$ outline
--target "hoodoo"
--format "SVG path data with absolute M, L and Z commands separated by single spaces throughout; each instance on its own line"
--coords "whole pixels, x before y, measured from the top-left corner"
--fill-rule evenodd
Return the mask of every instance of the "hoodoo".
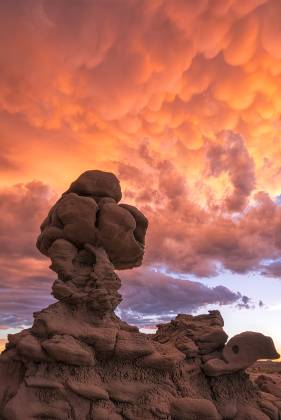
M 227 343 L 227 335 L 223 329 L 224 322 L 218 310 L 205 315 L 194 316 L 181 314 L 169 323 L 159 325 L 155 334 L 146 335 L 117 317 L 114 311 L 122 299 L 119 290 L 121 282 L 114 269 L 129 269 L 141 265 L 144 252 L 145 238 L 148 222 L 145 216 L 136 208 L 127 204 L 119 204 L 122 195 L 119 181 L 114 174 L 90 169 L 72 183 L 69 188 L 51 209 L 42 224 L 37 246 L 40 251 L 51 259 L 51 269 L 58 274 L 51 290 L 57 302 L 34 314 L 34 322 L 31 328 L 9 336 L 5 351 L 0 355 L 0 420 L 58 419 L 63 420 L 172 420 L 217 420 L 222 419 L 261 420 L 281 418 L 281 388 L 261 378 L 253 385 L 245 370 L 260 358 L 275 359 L 279 357 L 271 338 L 255 332 L 246 332 L 233 337 Z

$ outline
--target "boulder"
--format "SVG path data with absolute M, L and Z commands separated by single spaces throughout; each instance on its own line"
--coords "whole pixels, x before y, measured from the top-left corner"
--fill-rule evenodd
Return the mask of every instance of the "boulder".
M 96 170 L 88 170 L 80 175 L 70 186 L 68 190 L 65 194 L 72 192 L 82 196 L 99 197 L 108 197 L 112 198 L 117 202 L 121 201 L 122 195 L 120 184 L 118 179 L 113 173 Z
M 194 357 L 198 354 L 203 355 L 216 351 L 218 349 L 222 349 L 227 339 L 227 335 L 223 329 L 223 321 L 219 312 L 217 311 L 209 311 L 209 315 L 200 315 L 196 316 L 180 314 L 173 320 L 169 323 L 159 325 L 154 340 L 161 343 L 173 343 L 177 348 L 185 353 L 187 357 Z
M 280 357 L 276 350 L 271 338 L 263 335 L 264 334 L 253 332 L 245 332 L 232 337 L 222 351 L 222 356 L 223 360 L 214 358 L 207 361 L 202 367 L 205 373 L 209 376 L 218 376 L 223 374 L 227 374 L 239 371 L 247 368 L 260 359 L 268 358 L 272 359 L 276 359 Z

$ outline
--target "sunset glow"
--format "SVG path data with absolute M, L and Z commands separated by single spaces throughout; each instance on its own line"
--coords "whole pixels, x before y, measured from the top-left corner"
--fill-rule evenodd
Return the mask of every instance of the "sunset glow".
M 141 326 L 150 325 L 169 319 L 179 312 L 204 312 L 215 307 L 222 311 L 228 335 L 249 329 L 271 335 L 281 352 L 280 316 L 281 309 L 281 2 L 277 0 L 92 0 L 10 0 L 0 2 L 0 264 L 0 351 L 9 332 L 31 324 L 33 312 L 51 303 L 50 288 L 55 275 L 48 268 L 49 262 L 34 248 L 39 228 L 51 205 L 78 175 L 89 168 L 114 172 L 120 180 L 125 202 L 137 205 L 149 219 L 145 258 L 142 268 L 120 273 L 123 283 L 123 302 L 119 310 L 123 317 Z

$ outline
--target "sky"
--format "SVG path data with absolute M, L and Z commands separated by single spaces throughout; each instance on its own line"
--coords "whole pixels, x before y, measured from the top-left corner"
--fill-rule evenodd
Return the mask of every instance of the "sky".
M 121 272 L 123 301 L 118 310 L 120 317 L 148 330 L 161 322 L 167 322 L 178 313 L 203 313 L 215 308 L 220 310 L 225 320 L 225 330 L 231 336 L 244 330 L 260 331 L 273 337 L 277 348 L 281 352 L 281 139 L 281 2 L 277 0 L 58 0 L 11 0 L 0 2 L 0 344 L 4 345 L 7 335 L 32 324 L 32 313 L 53 302 L 50 292 L 55 276 L 48 268 L 49 261 L 34 248 L 39 226 L 51 206 L 75 178 L 89 168 L 114 172 L 120 179 L 124 202 L 136 205 L 149 219 L 143 267 Z

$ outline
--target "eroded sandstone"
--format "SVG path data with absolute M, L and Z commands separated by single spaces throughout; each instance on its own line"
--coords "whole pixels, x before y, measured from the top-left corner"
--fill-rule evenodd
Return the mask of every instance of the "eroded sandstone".
M 122 299 L 119 293 L 121 282 L 114 269 L 125 269 L 139 266 L 142 262 L 148 220 L 138 209 L 128 204 L 118 204 L 122 196 L 119 181 L 113 174 L 99 171 L 87 171 L 77 179 L 55 204 L 42 224 L 37 246 L 40 251 L 51 259 L 51 268 L 58 276 L 53 285 L 52 293 L 58 301 L 34 315 L 34 322 L 31 328 L 14 335 L 9 335 L 6 349 L 0 357 L 0 420 L 64 419 L 69 420 L 126 420 L 249 419 L 281 419 L 281 384 L 272 382 L 267 378 L 260 377 L 254 385 L 244 370 L 260 358 L 279 358 L 271 339 L 259 333 L 248 332 L 237 335 L 229 340 L 223 328 L 224 324 L 219 311 L 211 311 L 207 314 L 196 316 L 181 314 L 169 323 L 159 325 L 155 334 L 146 335 L 117 317 L 114 311 Z

